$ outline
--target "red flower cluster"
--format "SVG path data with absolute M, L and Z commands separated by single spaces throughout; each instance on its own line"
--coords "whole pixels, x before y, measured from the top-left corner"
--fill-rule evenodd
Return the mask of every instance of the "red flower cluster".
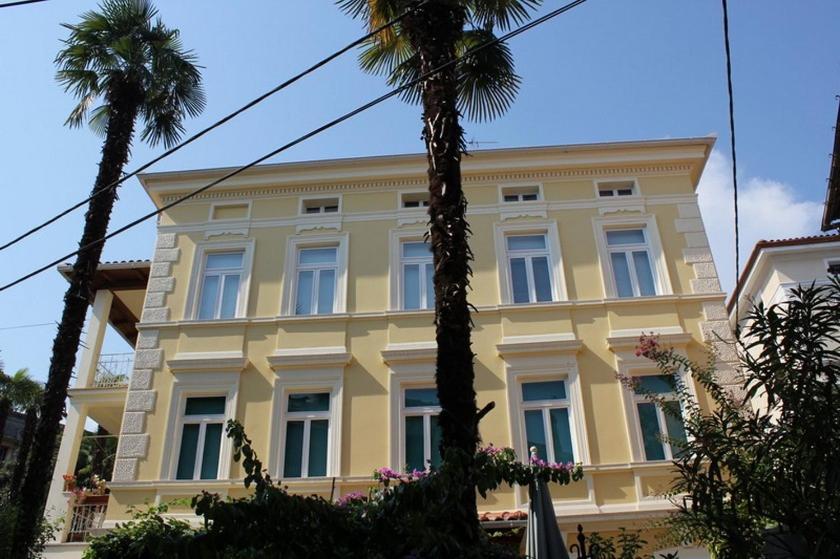
M 643 356 L 647 358 L 653 358 L 654 353 L 659 350 L 658 338 L 651 334 L 642 334 L 639 339 L 639 344 L 634 352 L 637 357 Z

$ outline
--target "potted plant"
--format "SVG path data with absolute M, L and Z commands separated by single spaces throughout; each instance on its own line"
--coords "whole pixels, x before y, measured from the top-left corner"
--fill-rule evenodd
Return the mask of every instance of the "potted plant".
M 64 486 L 64 492 L 72 492 L 76 487 L 76 476 L 73 474 L 63 474 Z

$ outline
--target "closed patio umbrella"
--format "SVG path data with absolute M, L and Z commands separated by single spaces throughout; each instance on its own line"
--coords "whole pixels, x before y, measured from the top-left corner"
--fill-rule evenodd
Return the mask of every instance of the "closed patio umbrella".
M 529 485 L 529 502 L 526 539 L 526 557 L 530 559 L 569 559 L 564 543 L 557 524 L 552 501 L 546 482 L 542 481 L 535 481 Z M 536 447 L 531 447 L 532 458 L 536 458 Z

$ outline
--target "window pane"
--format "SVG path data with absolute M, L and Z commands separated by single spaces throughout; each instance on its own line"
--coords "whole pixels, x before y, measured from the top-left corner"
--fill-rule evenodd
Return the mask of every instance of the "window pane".
M 420 407 L 439 406 L 439 402 L 437 394 L 436 388 L 418 388 L 414 389 L 405 389 L 405 407 Z
M 318 303 L 317 314 L 329 314 L 333 313 L 334 307 L 335 279 L 335 270 L 320 270 L 318 281 Z
M 335 263 L 337 250 L 335 247 L 330 247 L 326 248 L 318 248 L 304 249 L 300 250 L 299 259 L 299 264 L 312 264 Z
M 523 401 L 554 400 L 561 400 L 566 399 L 566 395 L 565 382 L 561 380 L 555 381 L 531 382 L 522 384 L 522 391 Z
M 298 276 L 296 303 L 295 310 L 295 314 L 300 315 L 305 315 L 312 314 L 312 300 L 314 271 L 299 271 Z
M 324 212 L 327 213 L 335 213 L 339 210 L 337 205 L 327 205 L 329 206 L 324 206 Z
M 627 196 L 632 195 L 633 191 L 630 187 L 625 189 L 619 189 L 617 192 L 619 196 Z
M 669 375 L 644 375 L 635 378 L 636 384 L 635 393 L 640 394 L 650 393 L 659 394 L 663 394 L 675 392 L 676 386 L 674 377 Z
M 432 254 L 430 245 L 421 241 L 419 242 L 406 242 L 402 243 L 403 252 L 403 256 L 408 258 L 415 257 L 431 257 Z
M 633 257 L 640 293 L 643 296 L 651 296 L 656 294 L 655 285 L 649 257 L 647 251 L 633 251 Z
M 440 452 L 440 446 L 442 438 L 442 431 L 439 422 L 439 416 L 435 415 L 430 417 L 430 431 L 431 439 L 430 443 L 431 451 L 431 467 L 438 470 L 442 462 L 442 458 Z
M 225 413 L 225 407 L 226 399 L 223 395 L 218 397 L 197 397 L 187 398 L 185 409 L 185 415 L 216 415 Z
M 552 294 L 551 281 L 547 257 L 534 257 L 532 260 L 532 271 L 535 285 L 536 299 L 539 302 L 552 300 Z
M 602 197 L 610 197 L 614 194 L 612 189 L 600 189 L 598 194 Z
M 528 194 L 523 194 L 522 196 L 522 200 L 525 201 L 534 201 L 538 199 L 538 194 L 536 193 L 530 193 Z
M 326 476 L 328 437 L 328 420 L 313 420 L 310 424 L 310 440 L 308 470 L 308 476 Z
M 232 318 L 236 316 L 236 310 L 238 299 L 239 287 L 240 279 L 239 275 L 225 275 L 224 280 L 220 313 L 220 318 Z
M 288 400 L 288 412 L 294 412 L 321 411 L 328 411 L 330 402 L 330 393 L 326 392 L 320 393 L 294 393 L 289 395 Z
M 409 470 L 425 470 L 424 455 L 424 439 L 423 416 L 411 416 L 405 418 L 405 464 Z
M 504 195 L 503 198 L 504 202 L 513 202 L 518 201 L 518 195 L 514 194 L 507 194 L 509 195 Z
M 529 410 L 524 412 L 528 455 L 530 456 L 530 451 L 531 447 L 537 447 L 537 453 L 538 457 L 544 460 L 548 460 L 546 438 L 542 410 Z
M 519 236 L 507 236 L 507 244 L 508 250 L 537 250 L 546 248 L 545 235 L 521 235 Z
M 319 206 L 309 206 L 305 208 L 305 213 L 308 214 L 316 214 L 321 212 L 321 207 Z
M 218 275 L 211 275 L 204 278 L 200 300 L 198 318 L 201 319 L 211 319 L 215 318 L 215 310 L 218 293 L 219 283 L 220 279 Z
M 403 308 L 407 310 L 420 308 L 420 266 L 417 264 L 406 264 L 403 268 L 404 272 L 403 299 Z
M 676 400 L 663 403 L 667 435 L 672 439 L 685 442 L 687 439 L 684 425 L 682 420 L 680 404 Z M 675 458 L 679 458 L 683 454 L 684 450 L 675 444 L 671 445 L 672 454 Z
M 661 460 L 665 458 L 663 446 L 660 439 L 660 435 L 655 404 L 651 403 L 638 403 L 637 407 L 642 434 L 643 443 L 646 460 Z
M 286 434 L 284 464 L 284 477 L 289 478 L 301 477 L 302 473 L 302 460 L 303 444 L 304 422 L 298 421 L 291 421 L 287 423 Z
M 631 282 L 629 269 L 625 253 L 620 252 L 610 254 L 613 271 L 616 285 L 617 293 L 618 297 L 631 297 L 634 295 Z
M 514 258 L 510 260 L 512 289 L 513 293 L 513 303 L 525 303 L 530 302 L 525 259 L 521 258 Z
M 643 230 L 640 229 L 628 230 L 606 231 L 608 245 L 642 244 L 646 243 Z
M 200 472 L 200 479 L 217 479 L 218 473 L 222 432 L 222 423 L 215 423 L 206 425 L 202 462 Z
M 242 266 L 243 252 L 235 252 L 233 253 L 215 253 L 207 254 L 206 265 L 206 269 L 233 268 L 239 268 Z
M 197 445 L 199 433 L 199 424 L 185 424 L 183 428 L 180 447 L 178 465 L 176 475 L 176 479 L 192 479 L 195 465 Z
M 426 293 L 426 304 L 425 308 L 429 309 L 433 309 L 435 306 L 434 283 L 434 263 L 428 263 L 425 267 Z
M 570 428 L 570 422 L 567 408 L 549 409 L 554 449 L 554 462 L 574 462 L 574 457 Z

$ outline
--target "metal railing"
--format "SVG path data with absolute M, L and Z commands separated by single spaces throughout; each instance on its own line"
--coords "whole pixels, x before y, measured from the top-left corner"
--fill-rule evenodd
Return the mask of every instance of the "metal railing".
M 128 353 L 101 354 L 97 363 L 96 372 L 94 380 L 93 387 L 98 388 L 112 388 L 126 386 L 133 368 L 134 355 L 133 351 Z
M 85 502 L 78 504 L 72 504 L 71 517 L 68 527 L 66 538 L 66 542 L 85 542 L 92 536 L 94 531 L 102 528 L 104 522 L 107 509 L 107 501 L 91 503 Z

